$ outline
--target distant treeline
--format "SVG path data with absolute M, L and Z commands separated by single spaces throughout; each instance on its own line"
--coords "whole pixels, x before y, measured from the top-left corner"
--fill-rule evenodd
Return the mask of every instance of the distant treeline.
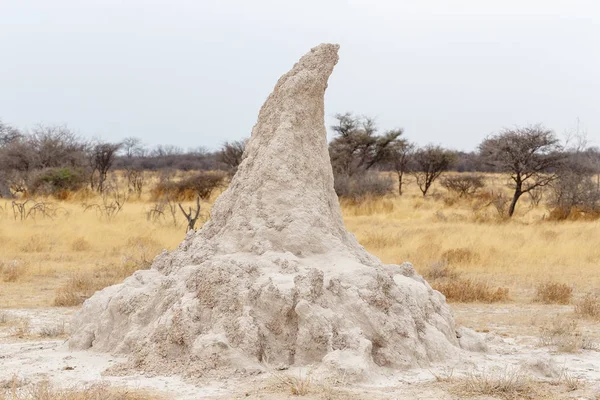
M 447 171 L 471 173 L 488 172 L 506 173 L 510 180 L 515 194 L 507 202 L 506 214 L 511 217 L 522 194 L 532 195 L 543 188 L 552 187 L 556 208 L 600 211 L 600 181 L 592 178 L 600 173 L 600 150 L 589 146 L 582 132 L 574 132 L 561 141 L 553 131 L 541 125 L 535 125 L 501 130 L 482 139 L 474 152 L 461 152 L 435 145 L 418 146 L 406 138 L 402 128 L 379 132 L 374 119 L 346 113 L 336 115 L 336 124 L 331 127 L 335 136 L 329 144 L 329 151 L 335 179 L 335 189 L 339 196 L 356 199 L 389 193 L 396 187 L 399 195 L 403 194 L 403 186 L 407 176 L 411 176 L 425 197 L 433 183 Z M 125 170 L 130 192 L 141 193 L 144 180 L 144 171 L 215 171 L 218 175 L 202 173 L 187 182 L 188 187 L 173 188 L 168 182 L 163 182 L 163 189 L 185 193 L 200 191 L 199 195 L 206 196 L 205 188 L 217 185 L 226 174 L 233 175 L 242 161 L 246 140 L 224 143 L 218 151 L 210 151 L 202 146 L 187 150 L 168 145 L 149 148 L 139 138 L 129 137 L 117 143 L 100 140 L 85 140 L 64 126 L 37 126 L 27 133 L 0 121 L 0 197 L 43 195 L 71 192 L 85 187 L 102 194 L 106 189 L 110 170 Z M 470 175 L 461 182 L 445 181 L 447 189 L 464 195 L 478 189 L 482 183 Z M 378 171 L 394 171 L 397 179 L 395 184 L 388 175 L 375 173 Z M 169 173 L 160 175 L 167 179 Z

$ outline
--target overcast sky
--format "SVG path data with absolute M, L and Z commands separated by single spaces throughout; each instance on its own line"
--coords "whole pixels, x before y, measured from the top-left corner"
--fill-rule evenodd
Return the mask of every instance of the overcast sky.
M 66 124 L 84 137 L 100 136 L 113 141 L 136 135 L 149 145 L 172 144 L 184 147 L 218 147 L 223 141 L 248 137 L 259 109 L 279 78 L 310 48 L 322 42 L 340 43 L 340 60 L 331 78 L 326 95 L 327 126 L 335 113 L 349 111 L 376 117 L 381 130 L 403 127 L 407 137 L 421 144 L 436 143 L 457 149 L 472 150 L 486 135 L 507 126 L 542 123 L 560 133 L 580 127 L 596 145 L 600 145 L 600 3 L 596 0 L 344 0 L 238 0 L 234 1 L 186 0 L 0 0 L 0 120 L 25 129 L 37 123 Z

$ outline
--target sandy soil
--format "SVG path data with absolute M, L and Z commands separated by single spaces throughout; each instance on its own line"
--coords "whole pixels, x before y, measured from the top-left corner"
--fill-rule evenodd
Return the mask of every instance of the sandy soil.
M 600 399 L 600 350 L 581 350 L 573 353 L 561 352 L 555 348 L 540 345 L 539 330 L 553 319 L 571 317 L 571 307 L 554 306 L 505 304 L 501 305 L 452 305 L 453 311 L 458 322 L 481 332 L 489 348 L 486 353 L 463 352 L 459 358 L 427 369 L 414 369 L 378 378 L 368 383 L 350 385 L 344 382 L 321 382 L 318 376 L 311 376 L 311 384 L 306 399 L 455 399 L 466 396 L 457 392 L 456 385 L 463 377 L 481 373 L 492 375 L 515 371 L 522 371 L 540 384 L 539 398 L 561 398 Z M 46 379 L 61 387 L 79 387 L 100 382 L 114 386 L 145 390 L 173 399 L 189 400 L 196 399 L 266 399 L 298 398 L 292 395 L 289 384 L 283 381 L 310 374 L 309 368 L 302 371 L 274 371 L 244 378 L 230 378 L 217 381 L 207 381 L 198 386 L 187 383 L 178 377 L 148 376 L 141 371 L 137 376 L 106 376 L 103 371 L 124 360 L 107 354 L 89 352 L 69 351 L 65 340 L 69 319 L 75 310 L 62 308 L 0 310 L 0 388 L 6 385 L 16 376 L 21 383 L 27 385 Z M 581 332 L 600 344 L 600 325 L 589 321 L 578 321 Z M 559 382 L 565 373 L 580 383 L 576 390 L 568 390 Z M 61 338 L 42 337 L 49 329 Z

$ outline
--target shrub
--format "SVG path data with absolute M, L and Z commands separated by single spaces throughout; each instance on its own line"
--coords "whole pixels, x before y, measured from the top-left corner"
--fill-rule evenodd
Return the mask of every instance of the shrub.
M 441 181 L 441 185 L 449 191 L 461 197 L 465 197 L 474 195 L 477 191 L 485 186 L 485 184 L 482 176 L 469 174 L 470 175 L 466 175 L 460 174 L 446 177 Z
M 489 303 L 507 301 L 509 292 L 508 288 L 493 288 L 488 283 L 466 278 L 459 278 L 432 282 L 432 287 L 445 295 L 447 300 L 451 302 L 482 302 Z
M 355 201 L 362 201 L 369 197 L 380 197 L 389 193 L 393 190 L 395 183 L 391 177 L 377 172 L 366 172 L 351 176 L 340 174 L 336 174 L 334 184 L 335 190 L 338 197 L 348 199 Z
M 458 385 L 452 389 L 462 396 L 466 395 L 473 396 L 481 396 L 507 399 L 528 398 L 536 398 L 537 393 L 536 388 L 531 378 L 520 369 L 508 369 L 499 373 L 494 373 L 485 371 L 469 373 L 466 377 L 458 379 Z
M 465 248 L 458 248 L 445 251 L 442 255 L 442 259 L 446 261 L 448 264 L 453 265 L 463 264 L 464 265 L 473 263 L 479 261 L 479 254 L 475 253 L 469 249 Z
M 550 324 L 541 328 L 540 331 L 540 344 L 543 346 L 556 346 L 557 350 L 561 352 L 565 352 L 569 353 L 576 352 L 583 349 L 596 349 L 596 343 L 589 337 L 583 335 L 578 326 L 577 321 L 561 318 L 557 317 L 552 319 Z
M 436 262 L 431 265 L 428 270 L 427 270 L 422 274 L 428 280 L 453 279 L 458 279 L 459 273 L 449 266 L 447 261 L 442 262 Z
M 600 320 L 600 298 L 597 296 L 592 294 L 588 294 L 577 302 L 574 309 L 575 313 L 581 316 L 595 319 Z
M 0 262 L 0 275 L 4 282 L 16 282 L 19 278 L 25 274 L 28 268 L 28 265 L 24 263 L 17 260 L 12 260 L 10 263 Z
M 28 189 L 31 194 L 50 195 L 63 200 L 68 198 L 71 192 L 77 191 L 83 188 L 87 183 L 84 172 L 80 169 L 68 168 L 51 168 L 42 171 L 32 176 L 28 185 Z
M 552 189 L 549 204 L 551 211 L 550 218 L 554 220 L 577 219 L 596 219 L 600 217 L 600 192 L 596 183 L 593 178 L 593 171 L 575 162 L 570 162 L 561 170 L 557 180 L 552 183 L 551 188 Z
M 537 286 L 536 295 L 535 300 L 541 302 L 548 304 L 569 304 L 571 300 L 573 292 L 573 289 L 569 286 L 565 284 L 554 282 L 546 282 Z
M 74 251 L 78 252 L 87 251 L 91 249 L 91 245 L 90 244 L 86 239 L 82 237 L 79 237 L 73 241 L 71 245 L 71 249 Z
M 189 201 L 194 199 L 198 196 L 203 199 L 208 199 L 215 189 L 223 185 L 225 178 L 225 174 L 221 172 L 202 172 L 195 175 L 177 182 L 168 180 L 164 180 L 158 183 L 151 191 L 151 196 L 152 200 L 156 201 L 167 198 L 174 201 Z

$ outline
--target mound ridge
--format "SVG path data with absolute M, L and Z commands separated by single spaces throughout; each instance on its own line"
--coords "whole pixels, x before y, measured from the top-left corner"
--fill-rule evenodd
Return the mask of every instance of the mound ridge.
M 280 79 L 262 107 L 242 162 L 228 189 L 215 201 L 210 219 L 199 231 L 188 234 L 177 250 L 157 256 L 150 270 L 137 271 L 122 283 L 104 289 L 88 299 L 74 318 L 69 344 L 72 349 L 91 349 L 128 355 L 128 362 L 123 367 L 159 374 L 180 374 L 190 377 L 259 370 L 266 364 L 278 367 L 316 365 L 324 372 L 362 379 L 383 369 L 400 369 L 426 365 L 452 356 L 459 349 L 453 319 L 443 296 L 432 289 L 410 264 L 386 265 L 368 253 L 344 227 L 338 200 L 333 188 L 333 176 L 328 152 L 324 119 L 324 95 L 329 77 L 338 60 L 338 45 L 322 44 L 314 48 Z

